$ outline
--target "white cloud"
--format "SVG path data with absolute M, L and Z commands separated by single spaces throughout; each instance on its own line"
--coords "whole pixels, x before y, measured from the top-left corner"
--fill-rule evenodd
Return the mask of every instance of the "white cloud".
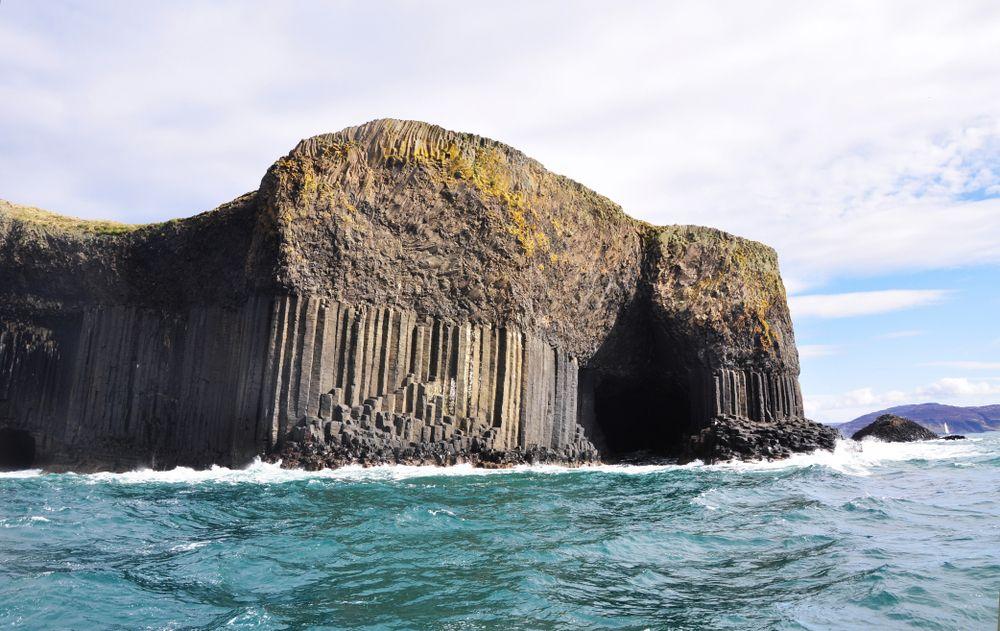
M 966 370 L 996 370 L 1000 371 L 1000 362 L 976 361 L 938 361 L 936 362 L 928 362 L 920 364 L 922 366 L 929 366 L 948 367 Z
M 899 331 L 894 331 L 878 336 L 878 339 L 901 339 L 922 336 L 926 334 L 926 331 L 920 330 L 901 330 Z
M 1000 55 L 1000 5 L 986 1 L 950 6 L 946 20 L 936 2 L 722 4 L 649 2 L 603 3 L 365 3 L 177 2 L 154 5 L 39 3 L 3 3 L 0 12 L 0 196 L 74 214 L 139 220 L 191 214 L 255 187 L 265 168 L 300 138 L 386 115 L 421 119 L 498 138 L 618 201 L 632 214 L 659 223 L 703 223 L 766 241 L 778 249 L 789 288 L 813 287 L 832 276 L 1000 262 L 1000 199 L 1000 137 Z
M 839 395 L 817 395 L 804 397 L 806 415 L 812 417 L 819 416 L 823 417 L 838 416 L 830 413 L 841 411 L 863 409 L 871 411 L 907 402 L 908 395 L 905 391 L 896 390 L 877 392 L 872 388 L 866 387 L 849 391 Z
M 809 344 L 798 344 L 798 354 L 802 358 L 817 358 L 840 354 L 841 348 L 835 345 Z
M 948 290 L 931 289 L 927 290 L 888 290 L 831 294 L 819 294 L 789 297 L 791 313 L 797 318 L 811 317 L 830 318 L 838 318 L 878 314 L 940 303 L 948 296 Z
M 960 400 L 954 403 L 968 405 L 995 402 L 993 399 L 1000 395 L 1000 379 L 989 378 L 983 379 L 972 379 L 960 377 L 950 377 L 940 379 L 908 391 L 898 390 L 878 391 L 869 387 L 862 388 L 835 395 L 808 395 L 804 397 L 807 416 L 832 421 L 846 421 L 877 410 L 903 404 L 912 404 L 945 400 Z
M 948 398 L 964 396 L 1000 394 L 1000 384 L 990 380 L 986 381 L 980 380 L 976 381 L 965 378 L 943 378 L 917 389 L 915 394 L 919 397 L 939 397 Z

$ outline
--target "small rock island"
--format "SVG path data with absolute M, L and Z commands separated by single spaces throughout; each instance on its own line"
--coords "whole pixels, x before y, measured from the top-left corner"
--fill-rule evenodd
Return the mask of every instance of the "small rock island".
M 851 436 L 853 440 L 860 441 L 867 437 L 876 438 L 886 442 L 907 442 L 938 439 L 938 435 L 912 420 L 893 414 L 883 414 L 874 421 Z
M 708 227 L 652 225 L 633 219 L 612 202 L 499 142 L 414 121 L 380 120 L 302 141 L 268 170 L 258 190 L 194 217 L 141 226 L 79 220 L 0 201 L 0 415 L 1 467 L 30 466 L 62 471 L 245 465 L 256 456 L 310 469 L 354 462 L 507 465 L 523 462 L 583 463 L 641 457 L 690 459 L 779 458 L 797 451 L 833 448 L 837 432 L 804 417 L 794 334 L 774 250 Z

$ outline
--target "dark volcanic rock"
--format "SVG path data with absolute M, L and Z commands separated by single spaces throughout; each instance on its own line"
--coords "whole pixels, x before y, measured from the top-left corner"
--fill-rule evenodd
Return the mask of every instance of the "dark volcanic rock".
M 829 431 L 805 419 L 798 381 L 798 355 L 775 252 L 766 246 L 709 228 L 650 225 L 628 217 L 616 204 L 496 141 L 412 121 L 381 120 L 303 141 L 267 171 L 259 190 L 196 217 L 146 226 L 80 221 L 0 201 L 0 429 L 17 441 L 0 463 L 77 469 L 241 465 L 257 455 L 316 468 L 352 462 L 473 462 L 485 467 L 537 462 L 613 461 L 640 452 L 651 458 L 771 458 L 834 445 Z
M 683 460 L 699 459 L 707 463 L 736 459 L 778 459 L 786 457 L 795 452 L 805 452 L 819 450 L 833 450 L 839 435 L 835 429 L 803 419 L 790 419 L 777 423 L 764 423 L 733 417 L 722 417 L 716 419 L 708 426 L 690 438 Z
M 905 442 L 935 439 L 939 437 L 929 430 L 909 419 L 890 414 L 883 414 L 868 426 L 851 435 L 853 440 L 860 440 L 870 436 L 888 442 Z
M 579 451 L 570 447 L 560 451 L 540 446 L 499 450 L 490 446 L 489 439 L 483 440 L 460 435 L 444 440 L 426 442 L 410 441 L 358 426 L 348 425 L 330 439 L 324 439 L 321 435 L 308 432 L 295 432 L 293 439 L 286 441 L 281 448 L 268 454 L 265 459 L 270 462 L 280 462 L 283 467 L 316 470 L 352 464 L 371 466 L 394 464 L 445 466 L 460 464 L 470 464 L 484 468 L 505 468 L 518 465 L 555 464 L 574 466 L 601 462 L 600 455 L 592 448 Z

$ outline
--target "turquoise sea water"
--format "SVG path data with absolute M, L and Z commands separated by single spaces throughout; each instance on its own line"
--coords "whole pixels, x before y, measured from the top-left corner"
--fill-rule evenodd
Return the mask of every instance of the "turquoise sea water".
M 842 443 L 835 453 L 800 456 L 781 463 L 568 469 L 543 467 L 491 473 L 465 468 L 354 468 L 318 473 L 287 471 L 259 463 L 239 472 L 225 469 L 83 475 L 25 472 L 0 474 L 0 628 L 149 628 L 582 629 L 586 628 L 995 629 L 1000 578 L 1000 433 L 963 441 L 910 444 Z

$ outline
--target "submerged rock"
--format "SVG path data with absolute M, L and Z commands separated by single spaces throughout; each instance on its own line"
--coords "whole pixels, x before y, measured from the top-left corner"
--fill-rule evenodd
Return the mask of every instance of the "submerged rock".
M 853 440 L 861 440 L 866 437 L 873 437 L 888 442 L 906 442 L 935 439 L 939 436 L 915 422 L 909 419 L 891 414 L 884 414 L 867 426 L 851 435 Z

